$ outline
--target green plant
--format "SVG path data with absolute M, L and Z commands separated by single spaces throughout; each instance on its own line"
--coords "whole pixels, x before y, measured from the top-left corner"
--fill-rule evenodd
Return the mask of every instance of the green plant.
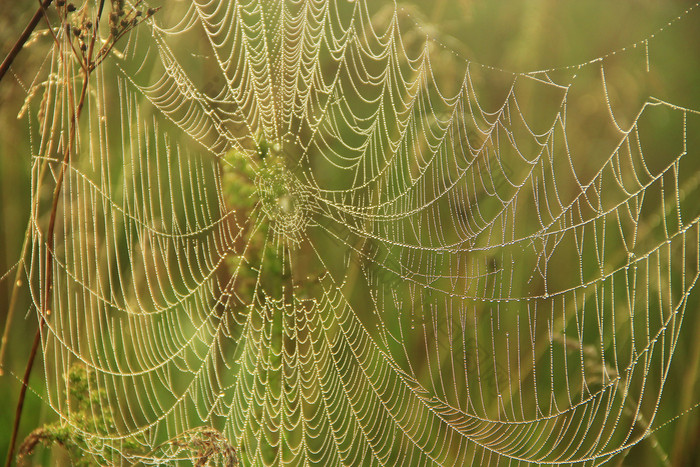
M 692 457 L 685 440 L 697 419 L 696 374 L 678 366 L 679 357 L 700 360 L 700 344 L 686 337 L 697 327 L 700 220 L 697 146 L 698 91 L 685 78 L 698 75 L 691 51 L 678 37 L 696 36 L 697 9 L 675 11 L 675 4 L 635 9 L 621 4 L 569 5 L 547 0 L 512 8 L 440 1 L 428 6 L 365 1 L 263 2 L 175 1 L 128 36 L 90 77 L 82 127 L 54 92 L 71 80 L 44 76 L 48 106 L 39 113 L 30 99 L 24 118 L 41 115 L 40 147 L 56 146 L 74 155 L 58 166 L 50 151 L 33 151 L 36 174 L 45 160 L 67 181 L 50 209 L 40 182 L 32 184 L 28 255 L 22 273 L 46 332 L 41 335 L 47 406 L 68 421 L 71 396 L 62 391 L 61 371 L 80 359 L 105 389 L 113 424 L 82 428 L 96 440 L 81 447 L 92 455 L 111 448 L 127 461 L 145 464 L 208 462 L 255 464 L 521 464 L 681 463 Z M 79 61 L 81 26 L 63 47 Z M 118 444 L 135 434 L 144 445 L 137 453 Z M 634 18 L 623 32 L 614 22 L 621 16 Z M 678 18 L 659 30 L 658 18 Z
M 238 464 L 236 451 L 217 430 L 209 427 L 198 427 L 179 434 L 155 449 L 148 449 L 145 437 L 141 434 L 126 436 L 118 441 L 118 450 L 113 444 L 104 442 L 116 428 L 107 392 L 97 380 L 95 372 L 88 369 L 82 364 L 74 363 L 65 376 L 68 395 L 68 419 L 46 425 L 32 431 L 25 439 L 18 449 L 18 464 L 22 466 L 39 444 L 47 447 L 56 444 L 67 450 L 70 456 L 72 464 L 77 466 L 106 465 L 112 466 L 123 465 L 126 459 L 146 456 L 154 456 L 158 451 L 162 451 L 159 455 L 169 460 L 180 456 L 192 460 L 196 466 L 209 465 L 209 461 L 221 458 L 221 465 L 232 467 Z
M 84 365 L 77 363 L 72 365 L 65 377 L 66 381 L 68 407 L 66 411 L 68 415 L 67 419 L 35 429 L 21 444 L 18 451 L 18 463 L 22 464 L 25 458 L 31 455 L 38 444 L 49 446 L 55 443 L 67 450 L 74 465 L 83 466 L 96 465 L 120 465 L 124 456 L 104 443 L 101 437 L 107 436 L 115 430 L 114 420 L 106 391 L 99 383 L 94 372 L 87 369 Z M 143 449 L 145 441 L 142 436 L 134 435 L 119 441 L 120 448 L 127 453 L 136 453 Z M 103 453 L 98 458 L 86 453 L 99 453 Z

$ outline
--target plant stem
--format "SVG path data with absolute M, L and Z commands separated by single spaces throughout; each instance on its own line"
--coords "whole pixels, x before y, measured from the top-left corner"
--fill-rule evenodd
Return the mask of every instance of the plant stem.
M 23 378 L 23 383 L 18 400 L 10 443 L 6 460 L 5 467 L 10 467 L 12 462 L 18 431 L 20 421 L 28 382 L 41 338 L 41 331 L 43 327 L 43 318 L 41 318 L 39 328 L 37 329 Z
M 25 397 L 29 379 L 40 341 L 41 333 L 44 327 L 46 316 L 50 314 L 49 303 L 51 299 L 54 234 L 59 199 L 65 174 L 70 158 L 71 148 L 74 144 L 77 121 L 85 99 L 89 75 L 84 72 L 84 79 L 78 106 L 73 113 L 71 121 L 71 130 L 69 136 L 69 140 L 54 191 L 49 224 L 47 232 L 46 243 L 45 276 L 45 294 L 41 306 L 41 314 L 36 334 L 34 339 L 25 371 L 16 410 L 11 440 L 5 466 L 10 467 L 13 455 Z
M 0 66 L 0 82 L 9 69 L 12 63 L 24 45 L 31 35 L 43 15 L 43 13 L 47 7 L 51 4 L 53 0 L 44 0 L 41 4 L 22 33 L 13 46 Z
M 86 61 L 88 65 L 82 69 L 83 81 L 77 106 L 72 109 L 68 142 L 65 149 L 64 156 L 54 190 L 50 218 L 46 238 L 46 244 L 44 296 L 41 306 L 41 310 L 38 327 L 32 346 L 23 378 L 23 383 L 21 388 L 15 415 L 12 435 L 5 466 L 9 467 L 12 461 L 25 397 L 29 379 L 41 339 L 41 333 L 44 327 L 46 318 L 50 313 L 49 303 L 52 297 L 52 278 L 54 233 L 60 194 L 74 144 L 78 121 L 85 102 L 91 69 L 89 65 L 97 32 L 97 28 L 103 11 L 104 0 L 100 3 L 95 23 L 95 27 Z M 72 85 L 68 84 L 67 89 L 69 102 L 73 102 L 72 93 Z M 43 2 L 39 10 L 39 15 L 46 15 Z M 64 72 L 66 72 L 68 65 L 64 63 Z M 45 0 L 45 3 L 50 4 L 52 0 Z M 56 39 L 56 46 L 60 48 L 60 45 Z M 70 79 L 65 82 L 70 83 Z
M 21 285 L 22 272 L 25 265 L 25 260 L 29 244 L 30 233 L 33 225 L 31 217 L 25 230 L 24 239 L 20 255 L 14 280 L 12 284 L 12 289 L 3 334 L 0 340 L 0 377 L 4 374 L 5 357 L 9 340 L 10 330 L 12 324 Z M 42 163 L 39 173 L 38 180 L 42 180 L 48 167 L 46 158 Z
M 29 224 L 26 230 L 19 262 L 17 264 L 17 269 L 14 280 L 12 284 L 12 290 L 5 323 L 5 326 L 2 337 L 0 340 L 0 376 L 4 375 L 4 363 L 9 333 L 13 318 L 17 300 L 19 293 L 19 285 L 21 280 L 23 267 L 24 267 L 24 259 L 27 251 L 29 234 L 31 227 Z

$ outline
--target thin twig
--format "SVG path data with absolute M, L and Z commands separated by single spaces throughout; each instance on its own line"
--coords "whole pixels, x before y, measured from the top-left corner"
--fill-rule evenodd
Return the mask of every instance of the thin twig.
M 10 330 L 14 316 L 14 312 L 19 294 L 20 283 L 24 266 L 24 260 L 26 256 L 28 245 L 29 232 L 31 228 L 31 222 L 26 229 L 19 262 L 17 265 L 17 269 L 14 280 L 12 284 L 12 290 L 2 337 L 0 340 L 0 377 L 4 374 L 4 362 Z
M 22 33 L 13 46 L 0 66 L 0 81 L 1 81 L 22 48 L 31 35 L 43 15 L 43 11 L 51 4 L 53 0 L 44 0 L 39 7 Z
M 18 431 L 20 421 L 29 378 L 41 338 L 41 331 L 43 323 L 43 319 L 42 317 L 40 326 L 37 330 L 23 378 L 23 383 L 18 400 L 10 443 L 6 460 L 5 467 L 10 467 L 12 462 Z
M 51 290 L 53 260 L 54 232 L 60 195 L 67 167 L 70 161 L 70 155 L 75 143 L 75 137 L 77 130 L 77 124 L 86 98 L 91 68 L 87 66 L 82 68 L 83 82 L 77 106 L 72 109 L 68 142 L 66 146 L 63 159 L 54 190 L 50 218 L 46 238 L 45 277 L 45 294 L 42 302 L 39 323 L 26 368 L 16 410 L 11 439 L 5 466 L 10 467 L 13 456 L 25 397 L 29 379 L 41 339 L 41 333 L 44 327 L 46 316 L 50 313 L 49 304 L 52 297 Z M 69 102 L 73 102 L 72 87 L 69 83 L 67 87 Z M 95 24 L 99 23 L 102 12 L 103 0 L 100 5 Z M 42 2 L 40 10 L 49 22 Z M 89 64 L 91 57 L 89 53 L 86 60 Z M 55 36 L 56 45 L 60 48 L 60 44 Z M 67 64 L 64 63 L 64 72 L 67 72 Z
M 33 226 L 31 217 L 25 230 L 24 239 L 20 255 L 14 280 L 12 284 L 12 291 L 6 317 L 5 326 L 2 337 L 0 340 L 0 377 L 4 374 L 5 357 L 8 345 L 11 328 L 19 294 L 19 290 L 21 286 L 21 280 L 26 257 L 29 245 L 30 233 Z M 38 178 L 39 181 L 44 179 L 45 174 L 48 169 L 48 160 L 44 159 L 40 168 Z

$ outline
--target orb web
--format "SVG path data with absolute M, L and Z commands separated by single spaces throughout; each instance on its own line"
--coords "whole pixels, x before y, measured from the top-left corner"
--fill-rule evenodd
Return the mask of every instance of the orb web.
M 678 102 L 654 86 L 679 72 L 653 51 L 677 46 L 676 30 L 699 21 L 695 7 L 642 41 L 579 64 L 518 73 L 471 61 L 404 8 L 361 0 L 239 1 L 171 2 L 125 41 L 118 54 L 94 72 L 74 157 L 68 167 L 60 204 L 50 306 L 41 307 L 47 179 L 40 177 L 41 164 L 64 145 L 72 105 L 61 84 L 78 73 L 77 65 L 57 57 L 71 52 L 55 47 L 47 62 L 43 117 L 34 164 L 32 253 L 26 266 L 37 310 L 52 309 L 42 341 L 49 405 L 66 421 L 71 420 L 64 376 L 76 361 L 88 368 L 107 397 L 94 407 L 96 415 L 107 406 L 115 421 L 108 431 L 85 432 L 91 451 L 104 459 L 113 450 L 128 462 L 175 463 L 184 459 L 174 439 L 192 439 L 212 426 L 234 449 L 243 464 L 395 465 L 602 464 L 654 435 L 666 381 L 688 307 L 697 307 L 699 221 L 697 137 L 699 103 L 688 94 Z

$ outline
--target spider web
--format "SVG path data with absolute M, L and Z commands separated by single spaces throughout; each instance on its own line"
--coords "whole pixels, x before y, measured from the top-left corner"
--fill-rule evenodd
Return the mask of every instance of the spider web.
M 59 205 L 51 305 L 41 306 L 48 182 L 40 175 L 43 162 L 65 147 L 72 105 L 62 83 L 79 76 L 67 50 L 54 49 L 49 59 L 34 166 L 32 247 L 27 269 L 37 310 L 49 309 L 42 341 L 48 404 L 68 423 L 72 418 L 64 376 L 75 361 L 86 365 L 106 400 L 93 402 L 96 418 L 110 408 L 109 432 L 85 431 L 91 451 L 105 460 L 115 451 L 125 460 L 156 464 L 188 459 L 169 440 L 200 426 L 220 429 L 244 464 L 395 465 L 602 464 L 654 434 L 670 368 L 688 306 L 698 306 L 692 292 L 698 278 L 699 217 L 697 144 L 699 103 L 668 99 L 654 84 L 676 68 L 663 60 L 663 51 L 678 46 L 677 23 L 699 21 L 694 8 L 640 42 L 580 64 L 520 73 L 478 64 L 439 39 L 410 10 L 363 1 L 197 1 L 168 3 L 152 20 L 135 30 L 119 52 L 93 74 L 73 159 L 68 167 Z M 140 453 L 124 446 L 132 438 L 143 444 Z

